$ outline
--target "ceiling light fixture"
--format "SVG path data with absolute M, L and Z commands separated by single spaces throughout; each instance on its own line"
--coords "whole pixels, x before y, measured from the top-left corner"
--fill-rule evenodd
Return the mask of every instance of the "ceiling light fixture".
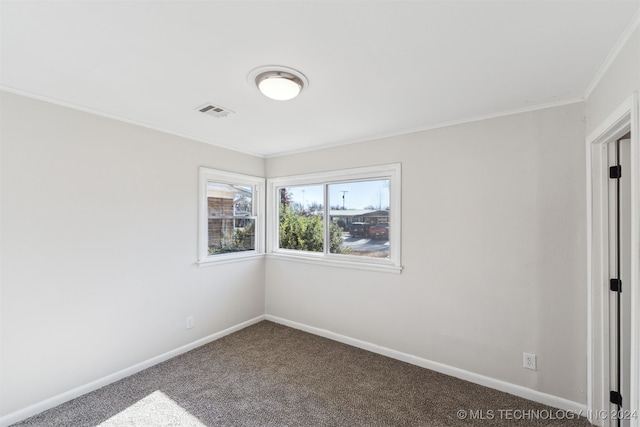
M 304 88 L 308 86 L 308 81 L 304 75 L 298 71 L 287 67 L 274 66 L 256 68 L 249 74 L 248 79 L 251 84 L 255 84 L 261 93 L 270 98 L 276 100 L 289 100 L 297 97 Z

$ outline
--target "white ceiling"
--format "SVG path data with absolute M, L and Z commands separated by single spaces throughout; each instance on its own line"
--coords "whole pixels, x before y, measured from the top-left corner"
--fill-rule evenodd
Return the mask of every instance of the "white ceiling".
M 579 100 L 637 11 L 639 0 L 629 1 L 298 1 L 47 1 L 39 2 L 22 0 L 1 2 L 2 47 L 1 84 L 3 88 L 218 145 L 265 156 L 370 139 L 504 112 Z M 273 101 L 261 95 L 246 77 L 256 67 L 275 64 L 296 68 L 306 75 L 311 85 L 294 101 Z M 235 114 L 219 120 L 193 110 L 208 101 L 233 110 Z

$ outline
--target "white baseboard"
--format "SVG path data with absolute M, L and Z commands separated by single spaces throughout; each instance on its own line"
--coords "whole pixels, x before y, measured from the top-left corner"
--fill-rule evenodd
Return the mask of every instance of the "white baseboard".
M 327 330 L 314 327 L 267 314 L 265 319 L 277 323 L 346 344 L 431 370 L 471 382 L 556 408 L 587 416 L 587 406 L 583 404 L 528 388 L 489 377 L 419 357 L 335 333 Z
M 262 315 L 257 317 L 233 326 L 175 349 L 149 359 L 104 377 L 24 408 L 1 417 L 0 420 L 0 427 L 5 427 L 25 419 L 85 394 L 91 392 L 114 382 L 189 351 L 264 320 L 266 316 Z

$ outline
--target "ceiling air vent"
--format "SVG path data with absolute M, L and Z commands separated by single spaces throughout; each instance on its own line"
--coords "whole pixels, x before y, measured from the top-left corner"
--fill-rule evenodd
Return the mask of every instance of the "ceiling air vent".
M 218 118 L 222 118 L 227 116 L 235 112 L 228 109 L 209 103 L 208 103 L 201 106 L 196 109 L 197 110 L 204 114 Z

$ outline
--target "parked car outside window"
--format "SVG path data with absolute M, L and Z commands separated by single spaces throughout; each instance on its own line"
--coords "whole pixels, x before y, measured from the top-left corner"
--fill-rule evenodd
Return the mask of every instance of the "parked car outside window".
M 379 223 L 369 227 L 368 233 L 370 238 L 375 239 L 381 239 L 388 240 L 389 236 L 389 223 Z
M 350 225 L 349 231 L 351 236 L 354 237 L 367 237 L 368 235 L 369 230 L 369 226 L 367 223 L 361 222 L 355 222 Z

